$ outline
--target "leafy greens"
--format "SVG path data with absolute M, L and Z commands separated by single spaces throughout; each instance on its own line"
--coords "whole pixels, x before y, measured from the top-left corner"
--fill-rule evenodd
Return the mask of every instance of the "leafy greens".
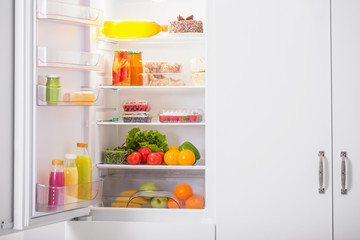
M 128 135 L 126 139 L 126 147 L 134 151 L 138 151 L 141 147 L 148 147 L 153 152 L 159 152 L 157 151 L 166 152 L 168 149 L 168 145 L 166 142 L 166 136 L 162 134 L 161 134 L 157 131 L 149 130 L 142 131 L 138 128 L 134 128 L 128 132 Z

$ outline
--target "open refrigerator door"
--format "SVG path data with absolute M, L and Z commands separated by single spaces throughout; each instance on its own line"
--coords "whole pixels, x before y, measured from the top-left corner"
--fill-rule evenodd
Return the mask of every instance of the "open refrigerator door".
M 24 1 L 18 0 L 16 17 L 22 20 L 16 25 L 18 37 L 16 60 L 17 73 L 16 80 L 16 126 L 15 143 L 18 147 L 18 152 L 15 156 L 15 228 L 19 229 L 34 225 L 48 224 L 90 214 L 93 221 L 132 221 L 214 222 L 214 193 L 212 180 L 214 156 L 213 147 L 214 132 L 209 128 L 214 126 L 214 110 L 209 106 L 214 100 L 214 83 L 208 83 L 207 68 L 207 14 L 210 8 L 205 0 L 167 1 L 140 0 L 136 1 L 100 1 L 50 0 Z M 78 143 L 87 143 L 91 163 L 92 179 L 72 185 L 50 185 L 51 160 L 64 160 L 66 154 L 75 154 Z M 85 188 L 90 192 L 87 198 L 80 198 L 78 194 Z M 82 170 L 77 157 L 76 162 L 79 178 Z M 54 195 L 62 200 L 56 203 L 50 200 Z M 148 157 L 143 149 L 152 151 Z M 75 195 L 69 200 L 71 194 Z

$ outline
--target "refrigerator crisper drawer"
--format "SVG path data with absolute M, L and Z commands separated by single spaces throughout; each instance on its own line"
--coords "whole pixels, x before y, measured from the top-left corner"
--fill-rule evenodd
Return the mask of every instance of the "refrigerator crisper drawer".
M 36 212 L 50 212 L 52 213 L 65 211 L 73 209 L 81 208 L 97 204 L 102 202 L 103 179 L 99 179 L 88 183 L 80 184 L 61 187 L 52 187 L 39 184 L 36 185 Z
M 112 170 L 114 172 L 104 178 L 104 193 L 103 198 L 105 207 L 120 208 L 135 208 L 170 209 L 205 209 L 205 190 L 204 171 L 188 172 L 170 170 L 168 171 L 159 170 L 147 171 L 125 169 L 127 170 Z

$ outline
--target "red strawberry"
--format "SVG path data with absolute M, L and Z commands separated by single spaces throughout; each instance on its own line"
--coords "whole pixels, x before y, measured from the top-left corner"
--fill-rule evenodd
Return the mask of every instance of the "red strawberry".
M 171 122 L 177 122 L 178 120 L 178 116 L 169 116 L 170 123 Z
M 159 118 L 160 122 L 168 122 L 169 120 L 169 116 L 164 115 L 160 115 Z
M 196 122 L 196 116 L 194 115 L 190 115 L 189 118 L 190 122 Z

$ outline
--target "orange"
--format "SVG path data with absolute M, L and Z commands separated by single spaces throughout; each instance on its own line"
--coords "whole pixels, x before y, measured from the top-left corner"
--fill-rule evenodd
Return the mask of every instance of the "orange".
M 178 199 L 174 196 L 171 197 L 173 198 L 169 198 L 168 203 L 168 208 L 184 208 L 184 203 L 183 201 Z
M 193 165 L 195 163 L 196 159 L 195 160 L 195 155 L 191 150 L 185 149 L 183 150 L 182 150 L 178 156 L 178 161 L 180 165 Z
M 188 198 L 192 195 L 192 187 L 188 184 L 183 184 L 185 183 L 181 184 L 180 184 L 175 187 L 175 195 L 178 199 L 183 200 L 187 199 Z
M 190 197 L 186 200 L 185 204 L 186 208 L 193 209 L 203 209 L 204 207 L 204 198 L 202 196 L 198 195 L 194 195 Z
M 179 165 L 178 158 L 178 154 L 179 156 L 180 151 L 176 150 L 170 150 L 166 152 L 164 156 L 164 162 L 168 165 Z
M 173 150 L 178 150 L 179 147 L 177 146 L 171 146 L 168 150 L 168 151 Z

